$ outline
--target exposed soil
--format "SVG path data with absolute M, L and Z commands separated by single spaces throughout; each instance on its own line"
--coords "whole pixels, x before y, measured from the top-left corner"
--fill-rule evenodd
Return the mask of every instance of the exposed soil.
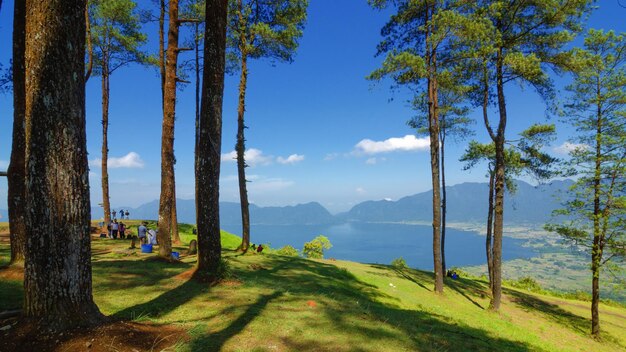
M 0 351 L 28 352 L 33 351 L 92 351 L 96 352 L 125 351 L 133 352 L 154 351 L 174 351 L 176 345 L 188 339 L 186 332 L 179 328 L 169 325 L 162 326 L 129 322 L 113 322 L 90 329 L 78 329 L 62 333 L 47 333 L 31 324 L 18 323 L 16 318 L 0 321 L 0 329 L 7 329 L 0 332 Z

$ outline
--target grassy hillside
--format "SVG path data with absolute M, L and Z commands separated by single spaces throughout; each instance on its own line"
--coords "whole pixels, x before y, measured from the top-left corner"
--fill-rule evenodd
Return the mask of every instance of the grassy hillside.
M 341 261 L 311 260 L 267 254 L 242 255 L 232 250 L 239 244 L 239 237 L 223 233 L 224 256 L 228 264 L 229 278 L 219 285 L 210 287 L 189 280 L 195 260 L 194 256 L 184 256 L 180 263 L 168 264 L 152 260 L 153 254 L 143 254 L 127 249 L 128 242 L 97 239 L 93 243 L 94 297 L 102 312 L 113 317 L 176 328 L 185 331 L 187 336 L 162 336 L 172 342 L 170 350 L 183 351 L 449 351 L 620 351 L 626 349 L 626 308 L 600 305 L 603 340 L 599 342 L 589 338 L 589 303 L 540 295 L 505 287 L 502 313 L 496 314 L 487 311 L 488 300 L 486 282 L 471 279 L 447 280 L 445 296 L 439 297 L 432 292 L 431 274 L 423 271 Z M 21 304 L 21 282 L 16 277 L 3 277 L 0 270 L 0 310 L 17 307 Z M 0 242 L 0 257 L 7 258 L 8 245 Z M 186 232 L 183 241 L 191 240 L 190 227 L 180 227 Z

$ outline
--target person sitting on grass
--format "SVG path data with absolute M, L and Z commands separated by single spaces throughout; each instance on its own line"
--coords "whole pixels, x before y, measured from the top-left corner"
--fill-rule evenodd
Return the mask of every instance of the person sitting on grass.
M 264 248 L 262 244 L 261 244 L 257 247 L 256 251 L 257 253 L 261 253 L 262 252 Z

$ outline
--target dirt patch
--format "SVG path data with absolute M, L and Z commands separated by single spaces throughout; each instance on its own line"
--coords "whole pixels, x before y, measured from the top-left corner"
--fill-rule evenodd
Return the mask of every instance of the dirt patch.
M 23 281 L 24 277 L 24 268 L 15 266 L 9 266 L 11 267 L 6 267 L 0 268 L 0 279 L 5 280 L 16 280 Z
M 7 232 L 0 232 L 0 243 L 9 243 L 10 239 L 10 234 Z
M 130 322 L 114 322 L 91 329 L 78 329 L 63 333 L 47 334 L 31 325 L 14 321 L 0 321 L 0 329 L 10 325 L 12 327 L 0 332 L 0 351 L 13 351 L 18 352 L 25 351 L 92 351 L 96 352 L 125 351 L 141 352 L 146 351 L 174 351 L 176 346 L 189 338 L 185 331 L 177 327 L 169 325 L 160 325 L 142 324 Z
M 194 267 L 177 275 L 173 277 L 173 279 L 182 281 L 186 281 L 190 280 L 195 272 L 195 267 Z

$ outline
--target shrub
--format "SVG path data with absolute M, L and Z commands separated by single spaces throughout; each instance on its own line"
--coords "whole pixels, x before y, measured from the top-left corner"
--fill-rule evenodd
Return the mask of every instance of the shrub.
M 524 289 L 533 292 L 539 292 L 543 291 L 539 283 L 534 279 L 531 277 L 527 276 L 519 279 L 515 281 L 512 281 L 511 284 L 514 287 Z
M 302 251 L 304 255 L 308 258 L 320 259 L 323 258 L 323 253 L 325 249 L 329 249 L 333 246 L 328 239 L 328 238 L 322 235 L 316 236 L 316 238 L 309 242 L 305 243 Z
M 299 251 L 295 248 L 290 245 L 286 245 L 278 250 L 277 252 L 276 250 L 276 254 L 286 256 L 296 257 L 299 256 Z
M 405 260 L 401 257 L 392 259 L 391 266 L 397 269 L 403 270 L 408 268 L 408 266 Z

